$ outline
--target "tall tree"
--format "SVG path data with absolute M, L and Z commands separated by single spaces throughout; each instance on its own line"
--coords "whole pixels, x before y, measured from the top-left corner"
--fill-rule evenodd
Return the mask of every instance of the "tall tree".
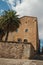
M 1 14 L 0 23 L 0 28 L 4 30 L 6 34 L 6 38 L 5 41 L 7 41 L 8 37 L 8 33 L 13 31 L 17 29 L 19 27 L 20 23 L 18 16 L 17 14 L 16 16 L 16 12 L 11 10 L 7 10 L 9 11 L 4 11 L 2 16 Z

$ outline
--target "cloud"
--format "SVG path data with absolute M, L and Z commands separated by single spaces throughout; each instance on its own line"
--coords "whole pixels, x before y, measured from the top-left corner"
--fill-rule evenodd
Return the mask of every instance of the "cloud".
M 40 39 L 43 39 L 43 31 L 42 29 L 39 33 L 40 37 Z
M 1 9 L 0 12 L 0 14 L 5 10 Z
M 43 39 L 43 17 L 40 17 L 39 22 L 39 35 L 40 39 Z
M 43 30 L 42 32 L 43 28 L 43 0 L 22 0 L 22 1 L 21 5 L 20 3 L 16 5 L 18 6 L 14 7 L 14 4 L 15 0 L 4 0 L 2 1 L 6 1 L 8 4 L 11 10 L 12 9 L 17 11 L 17 15 L 18 14 L 21 16 L 27 15 L 30 16 L 34 16 L 38 18 L 38 23 L 39 31 L 39 35 L 40 39 L 43 39 Z
M 4 1 L 6 0 L 1 0 Z

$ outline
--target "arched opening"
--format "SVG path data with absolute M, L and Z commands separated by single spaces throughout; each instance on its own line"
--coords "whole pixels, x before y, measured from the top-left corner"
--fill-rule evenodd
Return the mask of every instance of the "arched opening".
M 27 43 L 29 41 L 26 39 L 24 39 L 24 43 Z
M 18 38 L 18 42 L 22 42 L 22 39 L 20 38 Z

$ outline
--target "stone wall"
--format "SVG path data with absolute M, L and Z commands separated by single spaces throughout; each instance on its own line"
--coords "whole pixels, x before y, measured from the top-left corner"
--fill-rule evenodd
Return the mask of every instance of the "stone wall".
M 3 58 L 8 58 L 21 59 L 29 59 L 31 56 L 31 59 L 34 55 L 34 49 L 31 44 L 27 43 L 26 44 L 24 43 L 12 43 L 4 42 L 0 42 L 0 56 L 1 58 L 5 57 Z M 31 52 L 32 52 L 32 53 L 31 54 Z

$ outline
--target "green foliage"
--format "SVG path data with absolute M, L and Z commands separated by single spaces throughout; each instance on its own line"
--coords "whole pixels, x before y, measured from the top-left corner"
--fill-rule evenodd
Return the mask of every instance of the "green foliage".
M 7 10 L 9 11 L 4 11 L 3 14 L 0 19 L 0 28 L 5 29 L 9 27 L 7 26 L 11 27 L 16 26 L 16 28 L 18 28 L 20 23 L 18 16 L 17 14 L 16 16 L 16 12 L 11 10 Z
M 16 12 L 11 10 L 7 10 L 9 11 L 4 11 L 2 16 L 1 14 L 0 21 L 0 29 L 4 30 L 5 33 L 7 33 L 6 36 L 5 41 L 7 41 L 9 32 L 13 32 L 14 31 L 18 28 L 19 28 L 20 22 L 18 16 L 17 14 L 16 16 Z

